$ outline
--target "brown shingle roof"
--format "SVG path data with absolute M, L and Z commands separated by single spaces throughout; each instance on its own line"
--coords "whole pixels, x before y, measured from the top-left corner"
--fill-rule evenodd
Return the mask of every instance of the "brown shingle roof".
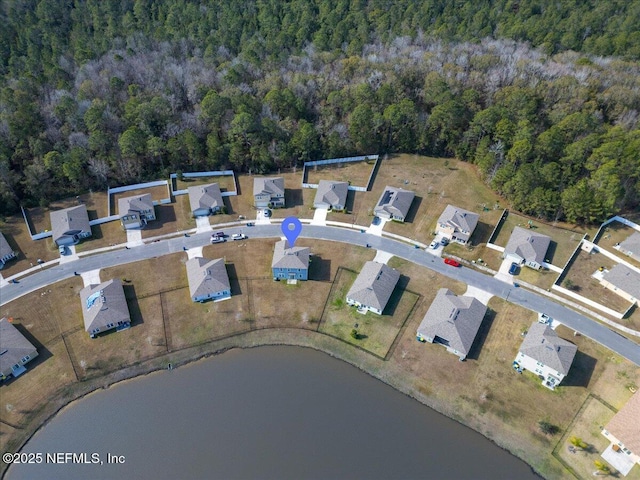
M 636 393 L 631 398 L 625 405 L 611 420 L 604 428 L 611 433 L 619 440 L 630 450 L 635 454 L 640 454 L 640 394 Z

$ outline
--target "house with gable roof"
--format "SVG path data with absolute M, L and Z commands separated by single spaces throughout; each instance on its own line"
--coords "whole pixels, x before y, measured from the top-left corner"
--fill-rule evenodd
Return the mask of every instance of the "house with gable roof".
M 640 305 L 640 273 L 633 269 L 623 264 L 616 264 L 612 269 L 604 272 L 600 281 L 601 285 L 617 294 L 632 303 Z
M 503 253 L 503 258 L 508 259 L 520 265 L 524 264 L 530 268 L 537 270 L 541 269 L 545 261 L 545 257 L 551 241 L 550 237 L 521 227 L 515 227 L 511 235 Z
M 310 252 L 310 248 L 306 247 L 286 247 L 286 240 L 280 240 L 275 245 L 272 263 L 272 272 L 274 280 L 308 280 L 308 273 Z
M 640 394 L 635 393 L 628 401 L 603 428 L 601 432 L 611 443 L 602 456 L 619 470 L 621 470 L 620 464 L 627 464 L 627 471 L 620 471 L 624 476 L 633 468 L 633 464 L 640 464 Z M 615 457 L 622 457 L 623 461 L 621 462 Z
M 415 196 L 415 192 L 390 186 L 386 186 L 382 193 L 374 210 L 374 215 L 387 220 L 394 220 L 400 222 L 404 222 Z
M 258 208 L 281 208 L 285 207 L 285 185 L 283 177 L 254 177 L 254 187 L 253 191 L 254 197 L 254 205 Z
M 454 241 L 462 244 L 466 244 L 476 228 L 479 218 L 478 214 L 456 207 L 452 205 L 447 206 L 437 221 L 436 234 L 448 239 L 450 241 Z
M 356 306 L 361 313 L 366 313 L 368 310 L 381 316 L 397 284 L 401 274 L 396 270 L 384 264 L 373 261 L 367 261 L 363 267 L 346 296 L 347 305 Z
M 0 231 L 0 269 L 4 268 L 5 264 L 9 261 L 17 257 L 17 253 L 13 250 L 4 236 Z
M 417 339 L 422 342 L 442 344 L 449 352 L 458 356 L 461 361 L 467 357 L 486 313 L 487 307 L 474 297 L 466 296 L 458 296 L 446 288 L 441 288 L 438 292 L 417 330 Z
M 190 295 L 193 302 L 202 302 L 211 299 L 218 301 L 231 298 L 231 290 L 230 283 L 224 260 L 222 258 L 211 260 L 200 257 L 195 257 L 188 260 L 186 264 Z
M 121 281 L 118 279 L 113 279 L 99 284 L 92 284 L 85 287 L 80 291 L 80 297 L 85 329 L 89 334 L 91 338 L 95 338 L 99 334 L 114 329 L 118 331 L 124 330 L 129 328 L 131 324 L 131 320 L 128 306 Z
M 145 227 L 149 221 L 156 220 L 155 210 L 151 194 L 144 194 L 135 196 L 120 198 L 118 201 L 118 212 L 122 225 L 125 230 L 136 229 L 141 229 Z
M 564 378 L 568 373 L 577 351 L 577 346 L 559 337 L 555 331 L 548 325 L 536 321 L 530 327 L 521 345 L 518 353 L 513 363 L 513 367 L 518 370 L 525 369 L 538 375 L 542 380 L 544 386 L 553 390 Z
M 320 180 L 316 193 L 314 201 L 314 208 L 325 208 L 335 210 L 345 210 L 348 191 L 348 183 L 339 181 Z
M 218 183 L 213 183 L 211 184 L 189 187 L 188 192 L 191 210 L 194 217 L 203 216 L 219 213 L 223 210 L 224 206 L 222 194 Z
M 617 246 L 619 251 L 624 254 L 633 258 L 638 261 L 640 261 L 640 232 L 635 232 L 628 237 L 622 242 Z
M 52 238 L 57 246 L 66 246 L 78 244 L 81 239 L 90 237 L 92 234 L 88 214 L 85 203 L 76 206 L 50 212 L 50 218 L 52 230 Z
M 37 349 L 6 317 L 0 320 L 0 382 L 12 377 L 17 377 L 26 371 L 26 364 L 38 356 Z

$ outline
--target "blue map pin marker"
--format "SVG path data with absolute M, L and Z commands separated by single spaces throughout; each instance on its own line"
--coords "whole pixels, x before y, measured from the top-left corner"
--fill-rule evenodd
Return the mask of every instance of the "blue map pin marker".
M 281 225 L 281 229 L 288 241 L 289 247 L 291 249 L 294 245 L 296 240 L 300 234 L 302 229 L 302 225 L 299 219 L 295 217 L 291 216 L 284 219 Z

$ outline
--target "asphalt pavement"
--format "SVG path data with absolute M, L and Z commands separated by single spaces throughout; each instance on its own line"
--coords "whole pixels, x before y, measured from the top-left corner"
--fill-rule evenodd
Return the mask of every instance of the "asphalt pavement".
M 452 267 L 444 263 L 442 259 L 429 254 L 423 250 L 396 240 L 360 232 L 361 230 L 304 224 L 300 237 L 342 242 L 365 247 L 368 243 L 373 249 L 380 249 L 451 278 L 483 290 L 535 312 L 543 312 L 578 333 L 590 338 L 640 366 L 640 346 L 617 332 L 573 310 L 531 291 L 513 285 L 465 267 Z M 0 287 L 0 306 L 38 289 L 86 271 L 130 263 L 183 251 L 187 248 L 199 247 L 209 243 L 210 232 L 152 242 L 139 246 L 91 255 L 26 276 L 14 283 Z M 224 231 L 229 236 L 235 233 L 245 233 L 250 238 L 267 238 L 283 236 L 279 224 L 265 225 L 225 227 Z

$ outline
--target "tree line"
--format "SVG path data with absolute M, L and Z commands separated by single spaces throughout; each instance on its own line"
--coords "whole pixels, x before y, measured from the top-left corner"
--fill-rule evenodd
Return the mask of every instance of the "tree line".
M 137 181 L 177 171 L 226 168 L 259 173 L 301 164 L 304 160 L 368 153 L 405 152 L 457 157 L 476 164 L 487 183 L 523 212 L 545 218 L 594 223 L 619 210 L 637 208 L 640 202 L 640 66 L 634 45 L 640 41 L 630 29 L 622 42 L 623 26 L 638 16 L 640 2 L 555 2 L 554 6 L 525 6 L 518 2 L 464 2 L 455 9 L 446 1 L 406 2 L 275 1 L 195 3 L 176 1 L 73 2 L 62 0 L 5 2 L 0 15 L 0 139 L 0 213 L 9 214 L 20 204 L 42 204 L 84 189 Z M 600 57 L 587 53 L 617 54 L 625 58 Z M 558 22 L 542 35 L 548 19 Z

